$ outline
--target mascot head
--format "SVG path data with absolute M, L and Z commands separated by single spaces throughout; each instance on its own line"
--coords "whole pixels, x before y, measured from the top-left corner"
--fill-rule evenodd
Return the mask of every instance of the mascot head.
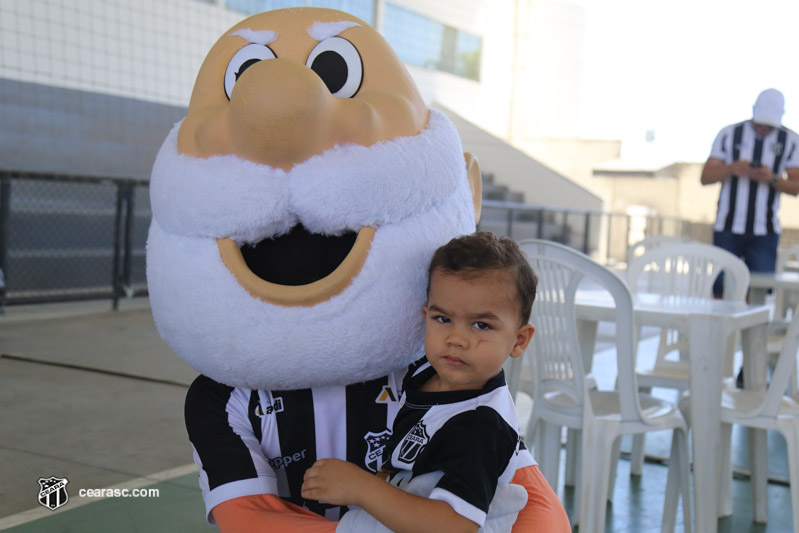
M 151 181 L 152 222 L 148 239 L 147 272 L 152 311 L 160 333 L 175 352 L 203 374 L 234 387 L 282 389 L 349 384 L 383 376 L 421 356 L 427 264 L 435 248 L 455 236 L 473 231 L 480 206 L 480 172 L 476 161 L 463 153 L 455 127 L 439 112 L 428 109 L 403 64 L 382 37 L 363 21 L 341 11 L 308 8 L 272 11 L 247 18 L 226 32 L 210 51 L 199 72 L 186 118 L 171 131 L 156 158 Z

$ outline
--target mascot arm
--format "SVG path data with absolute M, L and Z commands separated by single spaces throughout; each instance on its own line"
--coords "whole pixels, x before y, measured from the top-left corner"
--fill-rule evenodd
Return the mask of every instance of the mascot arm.
M 219 504 L 213 510 L 213 515 L 221 533 L 281 533 L 285 532 L 304 533 L 334 533 L 338 522 L 331 521 L 310 511 L 285 501 L 274 495 L 263 494 L 236 498 Z
M 216 382 L 205 376 L 199 376 L 191 385 L 187 394 L 185 406 L 185 418 L 187 431 L 194 450 L 195 461 L 201 473 L 201 485 L 208 518 L 212 520 L 211 511 L 225 501 L 247 496 L 278 493 L 276 476 L 260 445 L 261 436 L 255 433 L 260 430 L 260 420 L 254 415 L 250 418 L 249 413 L 254 410 L 252 393 L 248 390 L 230 387 Z
M 511 533 L 541 532 L 554 533 L 571 533 L 571 527 L 563 506 L 537 466 L 530 466 L 518 469 L 511 483 L 521 485 L 527 490 L 528 498 L 526 506 L 519 512 L 518 516 Z
M 216 506 L 212 511 L 221 533 L 236 533 L 244 531 L 256 533 L 273 533 L 289 531 L 300 533 L 333 533 L 338 523 L 331 521 L 272 495 L 253 495 L 226 501 Z M 511 533 L 543 532 L 552 533 L 569 533 L 571 529 L 568 518 L 559 500 L 540 471 L 537 466 L 528 466 L 517 471 L 512 482 L 523 486 L 528 494 L 527 504 L 520 512 Z

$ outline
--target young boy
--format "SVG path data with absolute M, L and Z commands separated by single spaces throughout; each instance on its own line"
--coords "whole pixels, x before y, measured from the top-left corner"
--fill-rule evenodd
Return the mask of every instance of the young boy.
M 392 531 L 477 531 L 483 524 L 498 484 L 508 484 L 517 468 L 529 464 L 527 451 L 521 454 L 514 403 L 505 382 L 502 367 L 507 358 L 521 356 L 534 334 L 534 327 L 528 323 L 538 280 L 516 242 L 483 231 L 454 239 L 436 251 L 429 267 L 428 304 L 422 310 L 425 317 L 425 358 L 412 365 L 403 382 L 402 406 L 394 423 L 393 432 L 384 452 L 389 484 L 350 463 L 335 459 L 320 459 L 306 472 L 302 489 L 303 498 L 360 507 Z M 435 488 L 424 498 L 399 489 L 419 476 L 436 472 Z

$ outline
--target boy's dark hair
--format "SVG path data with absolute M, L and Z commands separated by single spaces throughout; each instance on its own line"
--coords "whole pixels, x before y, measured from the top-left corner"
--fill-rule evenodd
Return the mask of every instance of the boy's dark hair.
M 428 295 L 430 288 L 430 277 L 434 271 L 438 270 L 448 274 L 455 273 L 463 273 L 469 275 L 478 275 L 487 271 L 496 270 L 508 271 L 515 279 L 517 297 L 520 307 L 521 324 L 528 323 L 536 294 L 537 278 L 524 253 L 515 241 L 507 237 L 499 238 L 489 232 L 482 231 L 454 238 L 436 250 L 428 268 Z

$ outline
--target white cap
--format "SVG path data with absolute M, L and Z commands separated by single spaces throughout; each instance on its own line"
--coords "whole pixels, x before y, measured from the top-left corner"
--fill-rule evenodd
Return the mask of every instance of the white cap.
M 766 89 L 759 94 L 753 108 L 753 115 L 752 120 L 757 123 L 777 127 L 781 126 L 781 122 L 784 111 L 785 100 L 783 94 L 779 91 L 775 89 Z

